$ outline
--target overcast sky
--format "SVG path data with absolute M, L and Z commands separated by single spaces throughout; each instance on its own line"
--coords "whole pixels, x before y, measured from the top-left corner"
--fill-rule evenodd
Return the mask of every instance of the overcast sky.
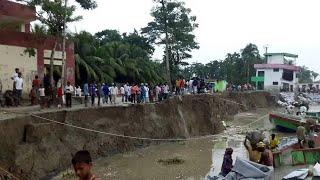
M 193 58 L 187 62 L 197 62 L 206 63 L 212 60 L 219 59 L 223 59 L 228 52 L 239 52 L 246 44 L 251 43 L 258 45 L 261 54 L 265 53 L 264 46 L 268 45 L 268 52 L 286 52 L 300 55 L 297 61 L 298 65 L 306 65 L 311 69 L 320 73 L 320 64 L 318 60 L 320 49 L 320 0 L 216 0 L 185 0 L 186 6 L 192 9 L 192 14 L 197 16 L 197 21 L 200 27 L 194 32 L 200 45 L 200 49 L 192 52 Z M 152 19 L 150 15 L 150 11 L 153 6 L 152 0 L 96 0 L 98 5 L 97 9 L 89 11 L 77 10 L 77 14 L 81 14 L 84 19 L 68 27 L 72 31 L 79 31 L 84 30 L 94 33 L 106 29 L 115 29 L 121 32 L 132 32 L 134 28 L 139 29 L 147 25 Z M 156 58 L 161 58 L 163 50 L 159 47 L 153 56 Z

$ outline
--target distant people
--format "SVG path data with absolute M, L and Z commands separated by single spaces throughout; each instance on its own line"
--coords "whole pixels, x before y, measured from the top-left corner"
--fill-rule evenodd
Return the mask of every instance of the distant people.
M 107 83 L 106 82 L 102 88 L 103 92 L 103 97 L 104 95 L 103 100 L 103 104 L 106 103 L 108 104 L 109 92 L 109 88 Z
M 270 151 L 268 143 L 267 141 L 264 145 L 264 149 L 261 153 L 261 155 L 259 163 L 260 164 L 267 166 L 273 166 L 273 154 L 271 150 Z M 264 142 L 259 142 L 262 143 Z
M 305 135 L 306 131 L 304 126 L 298 126 L 297 129 L 296 133 L 297 133 L 298 142 L 300 146 L 300 148 L 303 148 L 304 147 L 305 139 Z
M 79 178 L 79 180 L 96 180 L 96 178 L 94 174 L 93 175 L 91 171 L 92 167 L 92 160 L 91 156 L 89 152 L 85 150 L 80 150 L 82 151 L 78 151 L 73 157 L 71 162 L 75 171 L 76 176 L 80 177 Z
M 192 85 L 193 87 L 193 94 L 199 93 L 198 92 L 198 87 L 199 83 L 196 77 L 193 81 Z
M 24 84 L 23 83 L 22 75 L 20 71 L 18 74 L 18 77 L 15 78 L 14 83 L 14 91 L 16 92 L 17 96 L 17 105 L 21 105 L 21 99 L 23 87 Z
M 34 88 L 36 92 L 36 98 L 39 99 L 39 95 L 38 90 L 40 87 L 41 82 L 40 81 L 38 75 L 36 75 L 35 78 L 34 80 L 33 78 L 32 85 Z
M 16 80 L 14 79 L 18 77 L 18 75 L 19 71 L 20 73 L 19 68 L 15 68 L 15 72 L 13 74 L 11 78 L 12 80 Z
M 168 99 L 169 97 L 169 87 L 167 83 L 166 84 L 165 82 L 163 91 L 164 95 L 164 99 Z
M 111 87 L 110 87 L 111 101 L 111 105 L 112 103 L 115 104 L 116 102 L 116 97 L 118 93 L 118 89 L 114 83 L 113 83 Z
M 133 84 L 131 87 L 131 95 L 132 103 L 136 103 L 136 97 L 138 89 L 137 85 Z
M 121 86 L 120 89 L 120 95 L 122 99 L 122 102 L 125 102 L 126 97 L 125 96 L 126 92 L 125 94 L 125 90 L 124 86 Z
M 96 94 L 98 101 L 97 105 L 98 104 L 99 107 L 101 103 L 101 85 L 102 84 L 98 83 L 96 89 Z
M 270 143 L 270 149 L 273 150 L 277 149 L 279 144 L 279 141 L 275 134 L 273 134 L 275 133 L 271 134 Z
M 84 99 L 85 107 L 89 106 L 88 105 L 88 101 L 89 91 L 89 86 L 87 82 L 84 84 L 84 85 L 83 89 L 85 98 Z
M 36 105 L 36 100 L 37 98 L 36 93 L 37 95 L 35 88 L 33 84 L 32 87 L 30 91 L 29 96 L 31 104 L 31 106 Z
M 160 97 L 161 89 L 160 84 L 158 85 L 156 85 L 155 90 L 155 99 L 156 101 L 160 101 Z
M 130 96 L 130 87 L 128 83 L 124 84 L 123 88 L 124 86 L 125 98 L 125 102 L 128 102 L 128 100 Z
M 45 93 L 45 89 L 41 83 L 40 86 L 39 91 L 40 101 L 40 105 L 41 109 L 45 108 L 46 106 L 46 100 L 45 97 L 46 99 L 45 95 L 46 97 Z
M 261 153 L 258 149 L 257 147 L 257 149 L 253 149 L 252 145 L 251 147 L 251 143 L 247 138 L 246 136 L 244 143 L 244 145 L 248 152 L 249 156 L 249 160 L 256 163 L 259 163 L 261 157 Z M 264 150 L 263 148 L 262 152 Z M 258 144 L 257 145 L 258 147 Z M 260 145 L 261 147 L 261 144 Z
M 90 90 L 91 102 L 91 106 L 94 106 L 95 104 L 96 91 L 96 87 L 94 83 L 91 83 Z
M 74 91 L 74 89 L 70 82 L 68 80 L 66 87 L 65 87 L 66 103 L 66 107 L 67 107 L 71 108 L 72 104 L 72 94 Z
M 231 148 L 226 148 L 224 156 L 222 165 L 220 175 L 222 175 L 224 177 L 230 172 L 233 167 L 233 162 L 232 157 L 233 149 Z
M 63 91 L 62 84 L 60 83 L 58 83 L 57 88 L 57 101 L 58 105 L 57 105 L 59 109 L 62 107 L 63 103 Z
M 145 103 L 149 103 L 150 102 L 149 99 L 150 94 L 149 93 L 149 88 L 147 83 L 144 87 L 145 89 L 145 97 L 144 95 L 145 101 L 144 99 Z
M 76 96 L 77 96 L 81 97 L 82 95 L 82 90 L 80 86 L 78 86 L 78 87 L 75 92 L 76 92 Z

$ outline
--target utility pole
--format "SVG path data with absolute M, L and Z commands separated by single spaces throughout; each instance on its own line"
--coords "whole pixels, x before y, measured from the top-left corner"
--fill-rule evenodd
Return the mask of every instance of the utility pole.
M 66 73 L 66 65 L 65 56 L 66 50 L 65 52 L 66 46 L 66 16 L 67 4 L 67 0 L 65 0 L 65 5 L 64 3 L 65 11 L 63 24 L 62 39 L 63 37 L 62 52 L 62 66 L 61 83 L 62 89 L 64 89 L 64 86 L 66 82 L 65 83 L 66 79 L 65 75 Z

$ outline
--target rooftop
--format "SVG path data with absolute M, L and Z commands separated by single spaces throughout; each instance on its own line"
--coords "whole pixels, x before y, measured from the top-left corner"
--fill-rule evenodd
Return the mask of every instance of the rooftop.
M 14 22 L 12 21 L 28 23 L 32 21 L 36 20 L 36 12 L 35 7 L 32 7 L 18 3 L 7 0 L 0 0 L 0 22 Z
M 287 53 L 266 53 L 263 55 L 267 56 L 271 56 L 280 55 L 288 57 L 297 58 L 298 58 L 298 55 Z
M 301 67 L 292 65 L 280 64 L 254 64 L 254 68 L 257 69 L 275 69 L 273 68 L 285 69 L 294 71 L 298 71 L 301 69 L 299 68 Z

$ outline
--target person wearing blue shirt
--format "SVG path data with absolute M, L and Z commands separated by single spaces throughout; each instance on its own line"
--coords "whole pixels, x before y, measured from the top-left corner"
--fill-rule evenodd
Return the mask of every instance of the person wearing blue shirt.
M 91 105 L 94 106 L 95 102 L 96 91 L 96 87 L 94 83 L 92 83 L 90 87 L 91 102 Z
M 109 91 L 109 87 L 108 86 L 106 82 L 102 88 L 103 93 L 104 97 L 104 99 L 103 103 L 107 103 L 108 104 Z
M 87 107 L 89 92 L 89 86 L 87 82 L 84 84 L 84 88 L 82 89 L 84 89 L 85 103 L 85 107 Z

